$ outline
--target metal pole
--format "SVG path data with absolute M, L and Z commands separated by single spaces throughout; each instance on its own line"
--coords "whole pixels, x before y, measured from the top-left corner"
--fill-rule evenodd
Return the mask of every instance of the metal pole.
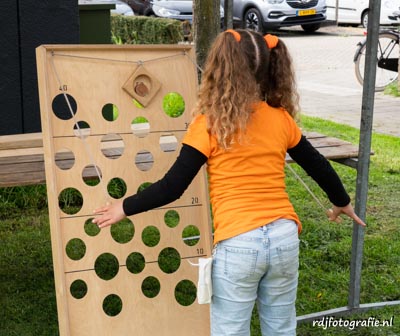
M 371 144 L 373 115 L 374 103 L 377 55 L 377 46 L 379 34 L 379 25 L 381 0 L 369 0 L 369 16 L 367 34 L 367 39 L 364 82 L 363 87 L 362 108 L 360 129 L 359 152 L 359 161 L 357 169 L 355 212 L 365 221 L 368 189 L 368 184 Z M 353 224 L 352 252 L 351 259 L 349 298 L 348 305 L 350 309 L 357 308 L 360 306 L 360 299 L 361 277 L 364 237 L 364 228 L 356 224 Z
M 338 23 L 339 7 L 339 0 L 336 0 L 335 16 L 335 19 L 337 25 Z
M 233 27 L 233 0 L 225 0 L 224 3 L 224 28 L 227 29 L 232 29 Z
M 399 51 L 399 55 L 398 70 L 398 80 L 397 78 L 398 84 L 398 90 L 400 93 L 400 53 Z M 398 17 L 400 18 L 400 10 L 398 13 Z M 400 28 L 398 28 L 399 33 L 400 32 Z

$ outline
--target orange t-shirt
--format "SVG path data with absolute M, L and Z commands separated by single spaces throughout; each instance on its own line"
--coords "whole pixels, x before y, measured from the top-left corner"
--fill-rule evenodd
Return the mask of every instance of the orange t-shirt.
M 226 151 L 218 147 L 216 138 L 208 133 L 205 115 L 196 116 L 190 126 L 182 142 L 193 147 L 203 153 L 207 158 L 209 181 L 210 196 L 214 221 L 214 243 L 254 229 L 272 222 L 280 218 L 292 219 L 296 221 L 301 231 L 301 223 L 292 205 L 286 192 L 284 167 L 286 151 L 299 143 L 301 136 L 301 132 L 295 121 L 284 109 L 270 107 L 264 102 L 260 102 L 256 107 L 250 118 L 244 139 L 241 144 L 235 143 Z

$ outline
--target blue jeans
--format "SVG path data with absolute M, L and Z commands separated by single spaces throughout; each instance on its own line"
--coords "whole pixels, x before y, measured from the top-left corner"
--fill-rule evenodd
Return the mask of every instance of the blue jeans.
M 237 336 L 250 336 L 250 323 L 255 301 L 257 303 L 262 335 L 275 336 L 283 335 L 288 336 L 296 335 L 296 317 L 295 304 L 298 280 L 299 250 L 298 228 L 294 221 L 284 219 L 280 219 L 274 222 L 251 231 L 220 242 L 215 247 L 213 253 L 213 265 L 212 272 L 213 294 L 211 306 L 211 336 L 218 336 L 232 335 Z

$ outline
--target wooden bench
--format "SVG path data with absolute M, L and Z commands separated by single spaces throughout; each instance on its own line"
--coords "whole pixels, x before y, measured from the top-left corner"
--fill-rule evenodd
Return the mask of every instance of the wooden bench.
M 30 134 L 24 134 L 0 136 L 0 187 L 20 186 L 46 183 L 45 177 L 42 138 L 41 133 L 32 133 Z M 358 147 L 348 142 L 335 138 L 313 132 L 304 133 L 309 140 L 318 151 L 327 158 L 356 169 L 358 153 Z M 115 155 L 119 148 L 118 142 L 114 141 L 110 141 L 109 149 L 111 155 Z M 137 163 L 142 164 L 151 163 L 151 158 L 144 152 L 141 158 L 138 159 Z M 60 164 L 67 164 L 70 159 L 67 154 L 59 159 L 65 162 Z M 88 176 L 95 175 L 94 169 L 87 172 Z M 292 162 L 291 158 L 287 155 L 287 162 Z

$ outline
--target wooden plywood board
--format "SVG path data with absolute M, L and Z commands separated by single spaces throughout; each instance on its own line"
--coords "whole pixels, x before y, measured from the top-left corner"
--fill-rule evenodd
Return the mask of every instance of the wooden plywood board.
M 93 209 L 124 195 L 134 194 L 143 183 L 158 181 L 173 163 L 180 149 L 180 143 L 191 119 L 190 113 L 195 103 L 197 86 L 194 50 L 189 46 L 42 46 L 37 49 L 37 59 L 45 163 L 60 335 L 209 335 L 209 305 L 198 305 L 193 293 L 197 284 L 197 268 L 190 265 L 188 261 L 197 262 L 197 257 L 210 256 L 212 246 L 209 207 L 204 169 L 201 171 L 181 198 L 170 205 L 131 217 L 123 222 L 100 231 L 91 223 Z M 65 206 L 73 188 L 73 195 L 81 195 L 82 202 L 73 208 Z M 92 176 L 96 166 L 100 176 L 96 179 L 86 179 L 88 175 Z M 176 108 L 180 99 L 185 103 L 182 111 Z M 193 240 L 186 236 L 196 236 Z

